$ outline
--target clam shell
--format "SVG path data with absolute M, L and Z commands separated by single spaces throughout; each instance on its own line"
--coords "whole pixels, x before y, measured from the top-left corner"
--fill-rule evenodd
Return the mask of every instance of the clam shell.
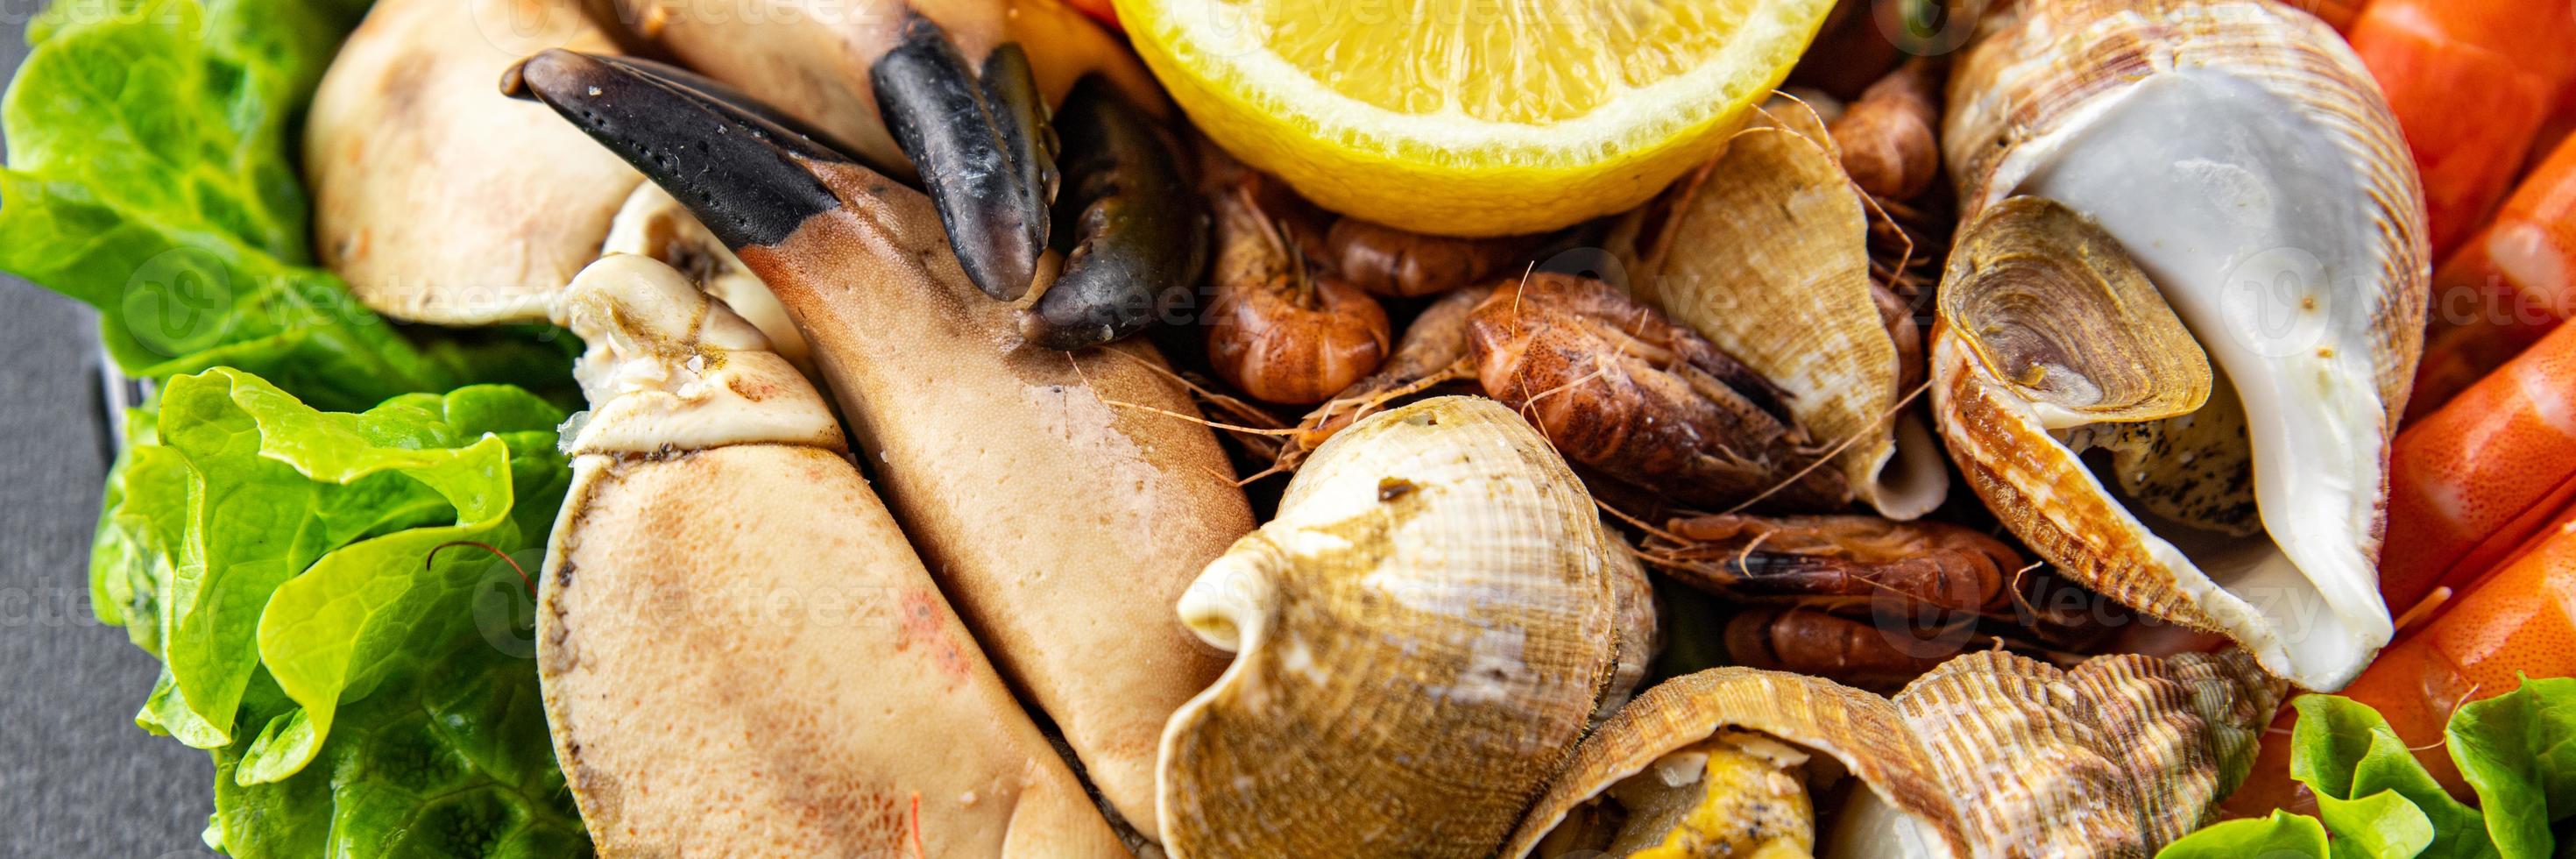
M 1176 856 L 1488 855 L 1564 761 L 1628 661 L 1621 626 L 1635 623 L 1633 580 L 1581 483 L 1545 440 L 1509 409 L 1483 398 L 1443 396 L 1362 419 L 1321 446 L 1286 488 L 1278 518 L 1238 542 L 1208 568 L 1179 602 L 1181 616 L 1204 640 L 1239 655 L 1217 682 L 1174 714 L 1162 737 L 1159 799 L 1165 846 Z
M 1786 406 L 1820 446 L 1841 448 L 1833 463 L 1860 498 L 1888 517 L 1906 521 L 1932 511 L 1946 498 L 1948 481 L 1937 446 L 1917 415 L 1898 413 L 1909 392 L 1901 388 L 1898 351 L 1874 304 L 1867 242 L 1868 216 L 1817 113 L 1801 102 L 1780 97 L 1730 140 L 1726 152 L 1678 184 L 1647 211 L 1630 217 L 1611 244 L 1642 243 L 1625 262 L 1633 294 L 1706 338 L 1790 394 Z
M 1759 731 L 1831 757 L 1859 782 L 1822 847 L 1828 856 L 2145 856 L 2203 822 L 2251 766 L 2252 743 L 2286 690 L 2240 651 L 2164 658 L 2129 655 L 2098 657 L 2067 670 L 2003 652 L 1974 653 L 1950 660 L 1889 699 L 1803 675 L 1730 667 L 1677 678 L 1645 692 L 1582 743 L 1563 776 L 1542 796 L 1501 855 L 1523 856 L 1573 809 L 1669 754 L 1730 728 Z
M 2408 150 L 2366 70 L 2328 26 L 2283 5 L 2255 0 L 2030 0 L 1991 16 L 1953 73 L 1943 145 L 1960 187 L 1964 248 L 1994 208 L 2016 194 L 2049 198 L 2094 222 L 2130 255 L 2239 395 L 2250 440 L 2255 503 L 2267 536 L 2243 538 L 2142 523 L 2069 453 L 2034 436 L 2074 428 L 2027 409 L 1974 413 L 1958 325 L 1936 329 L 1934 395 L 1941 429 L 1978 492 L 2021 537 L 2075 580 L 2161 618 L 2230 635 L 2276 673 L 2311 689 L 2339 689 L 2390 637 L 2390 620 L 2375 588 L 2388 438 L 2402 409 L 2419 349 L 2428 275 L 2421 199 Z M 1946 293 L 1976 273 L 1954 258 Z

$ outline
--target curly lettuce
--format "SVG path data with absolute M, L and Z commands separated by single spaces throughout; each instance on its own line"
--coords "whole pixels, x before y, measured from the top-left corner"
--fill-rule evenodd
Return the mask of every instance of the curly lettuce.
M 2527 679 L 2513 693 L 2461 706 L 2444 731 L 2448 755 L 2479 798 L 2476 808 L 2450 797 L 2376 711 L 2350 699 L 2324 695 L 2301 696 L 2292 741 L 2292 776 L 2308 786 L 2318 799 L 2317 817 L 2275 811 L 2269 818 L 2225 821 L 2208 826 L 2166 847 L 2159 859 L 2195 859 L 2199 857 L 2433 859 L 2472 857 L 2535 859 L 2565 854 L 2553 832 L 2576 815 L 2576 678 Z
M 569 344 L 534 342 L 508 332 L 400 331 L 358 303 L 334 275 L 311 264 L 308 202 L 296 170 L 297 128 L 311 94 L 342 38 L 366 11 L 360 0 L 59 0 L 29 28 L 33 48 L 0 103 L 0 130 L 9 142 L 9 164 L 0 171 L 0 268 L 101 310 L 102 341 L 129 375 L 157 379 L 225 365 L 253 372 L 319 407 L 360 410 L 400 393 L 450 390 L 472 381 L 507 380 L 554 386 L 568 376 Z
M 220 769 L 212 839 L 236 855 L 322 855 L 313 845 L 366 848 L 332 855 L 384 855 L 386 845 L 439 832 L 439 844 L 544 845 L 522 855 L 558 855 L 583 841 L 549 746 L 529 655 L 530 587 L 501 555 L 533 568 L 570 479 L 568 463 L 554 445 L 563 412 L 527 391 L 496 385 L 397 397 L 363 413 L 321 412 L 247 372 L 222 368 L 169 380 L 155 411 L 131 419 L 129 452 L 112 476 L 92 563 L 94 610 L 164 662 L 137 724 L 214 753 Z

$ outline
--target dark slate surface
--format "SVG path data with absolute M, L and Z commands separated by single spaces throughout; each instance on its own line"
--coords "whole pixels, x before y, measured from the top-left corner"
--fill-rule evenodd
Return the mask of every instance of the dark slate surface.
M 117 629 L 100 625 L 90 613 L 85 571 L 90 530 L 94 522 L 107 455 L 103 448 L 95 316 L 86 308 L 13 278 L 0 278 L 0 464 L 0 679 L 0 857 L 211 857 L 198 838 L 211 807 L 212 768 L 206 754 L 142 732 L 131 720 L 153 683 L 155 664 Z M 21 32 L 37 0 L 0 0 L 0 77 L 14 71 L 24 53 Z

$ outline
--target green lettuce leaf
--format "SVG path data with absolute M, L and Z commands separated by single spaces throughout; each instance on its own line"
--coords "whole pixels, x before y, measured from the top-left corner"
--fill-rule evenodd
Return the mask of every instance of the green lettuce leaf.
M 2207 826 L 2165 847 L 2158 855 L 2158 859 L 2307 859 L 2329 855 L 2326 831 L 2317 818 L 2275 810 L 2269 818 L 2229 820 Z
M 311 765 L 281 781 L 244 785 L 238 776 L 249 742 L 216 750 L 215 813 L 208 826 L 207 843 L 239 859 L 300 859 L 313 856 L 532 859 L 589 856 L 590 846 L 553 757 L 535 673 L 526 658 L 497 649 L 469 630 L 422 650 L 419 659 L 387 677 L 375 694 L 343 706 L 338 727 Z M 295 705 L 263 675 L 244 700 L 243 734 Z
M 2299 715 L 2293 735 L 2292 776 L 2310 787 L 2318 799 L 2319 816 L 2334 835 L 2333 854 L 2340 859 L 2367 857 L 2476 857 L 2497 855 L 2485 832 L 2481 813 L 2451 798 L 2375 710 L 2343 697 L 2310 695 L 2295 701 Z
M 563 855 L 587 849 L 549 747 L 532 664 L 533 601 L 524 570 L 535 568 L 571 475 L 555 443 L 563 412 L 531 393 L 497 385 L 397 397 L 363 413 L 322 412 L 248 373 L 221 368 L 168 381 L 153 409 L 129 416 L 129 449 L 112 474 L 92 566 L 96 611 L 165 663 L 137 723 L 214 753 L 220 771 L 210 838 L 238 856 L 379 855 Z
M 2169 845 L 2159 857 L 2269 857 L 2405 859 L 2412 857 L 2497 857 L 2520 859 L 2576 855 L 2576 838 L 2557 837 L 2576 812 L 2576 678 L 2525 679 L 2518 688 L 2498 697 L 2461 706 L 2445 729 L 2447 752 L 2479 799 L 2475 807 L 2458 802 L 2437 782 L 2375 710 L 2347 698 L 2307 695 L 2295 701 L 2299 716 L 2293 729 L 2291 775 L 2312 789 L 2319 805 L 2317 818 L 2277 811 L 2267 820 L 2240 820 L 2215 823 Z
M 2489 832 L 2505 856 L 2550 856 L 2554 845 L 2552 829 L 2576 816 L 2576 678 L 2527 679 L 2520 688 L 2506 695 L 2462 706 L 2446 728 L 2449 755 L 2481 799 Z
M 419 343 L 357 303 L 337 277 L 311 265 L 308 204 L 295 168 L 297 124 L 318 78 L 366 5 L 350 0 L 60 0 L 30 30 L 36 43 L 0 104 L 0 131 L 8 139 L 10 164 L 0 171 L 0 267 L 102 311 L 102 339 L 120 366 L 131 375 L 158 379 L 224 365 L 246 369 L 320 407 L 359 410 L 398 393 L 447 390 L 478 380 L 534 381 L 551 388 L 565 377 L 569 344 L 532 342 L 522 336 L 479 334 L 457 340 L 426 328 Z

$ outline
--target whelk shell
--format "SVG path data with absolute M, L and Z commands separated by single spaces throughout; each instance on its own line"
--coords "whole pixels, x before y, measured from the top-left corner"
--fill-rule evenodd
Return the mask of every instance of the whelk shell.
M 1635 296 L 1703 336 L 1789 394 L 1785 406 L 1820 446 L 1838 450 L 1833 462 L 1853 494 L 1887 517 L 1906 521 L 1930 512 L 1945 500 L 1948 486 L 1937 445 L 1917 414 L 1899 414 L 1913 392 L 1904 389 L 1900 352 L 1874 302 L 1868 246 L 1869 218 L 1820 116 L 1802 102 L 1777 98 L 1731 139 L 1725 152 L 1615 229 L 1612 247 L 1634 246 L 1621 261 Z
M 2389 639 L 2391 624 L 2373 573 L 2385 492 L 2385 453 L 2419 350 L 2427 273 L 2422 207 L 2408 150 L 2366 71 L 2328 26 L 2281 4 L 2242 0 L 2032 0 L 1990 18 L 1952 77 L 1944 146 L 1960 187 L 1963 233 L 1946 281 L 1934 346 L 1936 412 L 1953 453 L 1981 496 L 2017 534 L 2076 581 L 2161 618 L 2230 635 L 2275 673 L 2314 690 L 2338 689 Z M 2154 285 L 2236 402 L 2187 408 L 2172 395 L 2206 396 L 2210 385 L 2159 387 L 2124 405 L 2105 401 L 2077 412 L 2055 407 L 2018 377 L 2051 360 L 2006 367 L 1993 363 L 1996 320 L 1959 318 L 1981 300 L 1951 293 L 2027 287 L 2027 278 L 1995 276 L 1975 261 L 1996 258 L 1994 231 L 2033 212 L 1999 210 L 2020 195 L 2048 198 L 2097 225 Z M 2250 465 L 2121 480 L 2159 495 L 2189 496 L 2203 527 L 2188 528 L 2122 505 L 2051 431 L 2071 440 L 2084 425 L 2172 420 L 2199 411 L 2222 423 L 2240 408 L 2246 445 L 2173 433 L 2166 442 L 2249 459 Z M 2206 490 L 2247 473 L 2264 535 L 2236 538 L 2224 507 L 2242 493 Z M 2063 253 L 2088 242 L 2060 242 L 2056 248 L 2004 252 Z M 2135 341 L 2187 351 L 2163 336 Z M 2076 374 L 2127 371 L 2099 363 Z M 2178 451 L 2164 467 L 2190 468 Z
M 2099 656 L 2068 670 L 2003 652 L 1978 652 L 1949 660 L 1890 699 L 1802 675 L 1729 666 L 1673 679 L 1643 693 L 1589 736 L 1507 845 L 1502 856 L 1524 857 L 1574 811 L 1675 754 L 1728 730 L 1757 732 L 1832 759 L 1818 768 L 1857 778 L 1820 845 L 1825 856 L 2145 856 L 2202 823 L 2250 767 L 2255 741 L 2286 689 L 2239 650 L 2216 655 L 2193 653 L 2163 659 L 2134 655 Z
M 1599 711 L 1623 697 L 1647 658 L 1652 612 L 1640 569 L 1605 527 L 1582 484 L 1544 438 L 1507 408 L 1483 398 L 1442 396 L 1371 416 L 1340 432 L 1316 451 L 1286 488 L 1278 516 L 1211 564 L 1178 604 L 1183 620 L 1207 642 L 1239 654 L 1220 680 L 1173 715 L 1162 738 L 1159 799 L 1165 846 L 1176 856 L 1486 855 L 1502 841 Z

